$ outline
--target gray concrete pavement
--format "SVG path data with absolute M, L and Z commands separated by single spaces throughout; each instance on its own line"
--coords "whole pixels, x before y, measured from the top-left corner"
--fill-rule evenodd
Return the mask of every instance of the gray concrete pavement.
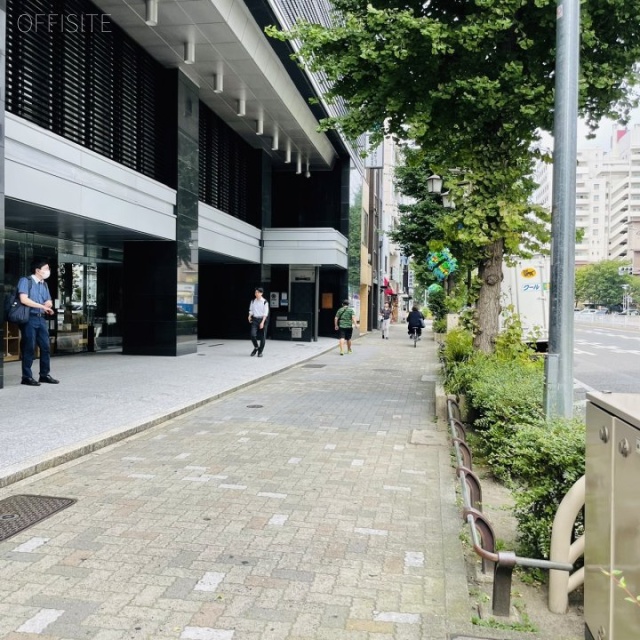
M 208 340 L 200 342 L 197 354 L 178 357 L 157 357 L 125 356 L 119 353 L 101 352 L 52 359 L 52 375 L 61 381 L 59 385 L 24 386 L 20 384 L 21 375 L 20 362 L 5 363 L 5 388 L 0 391 L 0 487 L 61 461 L 65 461 L 148 427 L 224 394 L 318 355 L 335 346 L 336 340 L 321 338 L 317 343 L 268 341 L 263 358 L 249 358 L 252 347 L 249 341 Z M 38 364 L 36 360 L 34 371 L 36 376 Z
M 3 488 L 0 495 L 37 494 L 76 498 L 73 506 L 0 544 L 0 638 L 54 640 L 80 639 L 309 640 L 444 640 L 451 634 L 472 635 L 458 508 L 446 434 L 435 426 L 433 389 L 437 364 L 435 344 L 425 338 L 414 350 L 402 327 L 392 327 L 391 340 L 381 341 L 377 332 L 355 342 L 353 355 L 339 356 L 331 341 L 304 346 L 270 343 L 263 359 L 249 358 L 246 345 L 204 346 L 216 356 L 174 359 L 145 365 L 120 356 L 96 355 L 82 375 L 81 358 L 55 362 L 55 373 L 66 381 L 58 387 L 6 389 L 15 408 L 28 407 L 33 394 L 42 393 L 40 411 L 46 415 L 67 409 L 79 424 L 89 420 L 87 411 L 79 414 L 58 402 L 72 371 L 77 367 L 80 389 L 65 397 L 79 407 L 99 402 L 96 420 L 106 427 L 114 415 L 122 431 L 130 414 L 132 421 L 154 419 L 164 410 L 202 401 L 220 374 L 230 386 L 234 375 L 223 372 L 249 370 L 256 382 L 237 377 L 245 387 L 104 448 Z M 413 430 L 427 431 L 429 444 L 412 444 Z M 170 397 L 163 406 L 161 380 L 170 381 Z M 278 356 L 285 371 L 272 376 Z M 207 360 L 228 365 L 205 369 Z M 192 378 L 178 376 L 183 366 Z M 200 387 L 193 380 L 207 377 Z

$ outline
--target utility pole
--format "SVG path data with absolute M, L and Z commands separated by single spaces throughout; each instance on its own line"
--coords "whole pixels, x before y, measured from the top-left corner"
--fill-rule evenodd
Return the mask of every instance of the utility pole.
M 558 0 L 557 8 L 555 86 L 552 219 L 551 246 L 551 273 L 549 351 L 545 368 L 545 413 L 547 417 L 571 417 L 573 413 L 573 328 L 575 249 L 575 204 L 578 102 L 579 38 L 579 0 Z

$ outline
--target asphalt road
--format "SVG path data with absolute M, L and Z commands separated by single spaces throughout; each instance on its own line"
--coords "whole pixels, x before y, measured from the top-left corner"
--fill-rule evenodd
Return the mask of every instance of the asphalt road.
M 587 390 L 606 391 L 629 393 L 640 393 L 640 323 L 638 318 L 624 318 L 613 316 L 604 316 L 596 320 L 591 318 L 583 319 L 576 317 L 574 327 L 574 376 L 578 386 Z

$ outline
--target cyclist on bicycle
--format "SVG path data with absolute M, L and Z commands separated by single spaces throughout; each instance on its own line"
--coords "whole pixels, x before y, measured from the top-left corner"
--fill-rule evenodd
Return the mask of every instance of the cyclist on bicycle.
M 423 329 L 424 317 L 422 313 L 421 313 L 416 305 L 414 305 L 408 315 L 407 321 L 408 323 L 408 333 L 410 338 L 413 335 L 414 329 L 417 333 L 418 337 L 421 337 L 422 327 Z

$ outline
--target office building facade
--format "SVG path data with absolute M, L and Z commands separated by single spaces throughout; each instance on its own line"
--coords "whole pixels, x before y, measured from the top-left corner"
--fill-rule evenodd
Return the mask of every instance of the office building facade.
M 318 132 L 318 120 L 329 114 L 322 105 L 308 102 L 318 95 L 318 85 L 290 59 L 290 46 L 267 38 L 263 28 L 283 20 L 278 5 L 268 0 L 158 0 L 9 0 L 0 4 L 6 13 L 3 50 L 6 55 L 6 74 L 1 83 L 4 209 L 0 215 L 2 292 L 9 292 L 35 257 L 48 257 L 53 270 L 49 285 L 57 310 L 49 325 L 54 354 L 116 348 L 126 354 L 179 356 L 196 352 L 198 338 L 246 338 L 247 311 L 255 286 L 263 286 L 273 311 L 268 333 L 275 339 L 310 339 L 333 334 L 333 315 L 340 300 L 349 294 L 348 261 L 349 214 L 354 180 L 361 180 L 357 153 L 337 135 Z M 14 327 L 3 325 L 4 362 L 18 358 L 19 342 Z M 284 7 L 295 12 L 295 2 Z

